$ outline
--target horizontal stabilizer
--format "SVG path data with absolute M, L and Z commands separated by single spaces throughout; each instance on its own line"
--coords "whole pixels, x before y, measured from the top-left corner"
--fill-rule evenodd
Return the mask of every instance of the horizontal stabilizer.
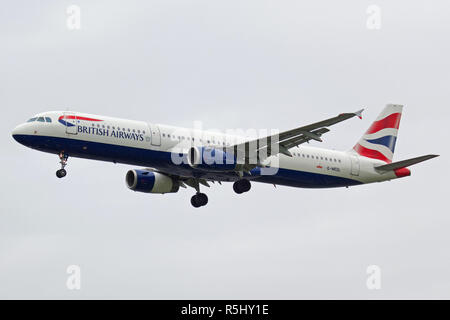
M 424 155 L 426 156 L 422 156 L 401 161 L 395 162 L 388 164 L 375 167 L 376 170 L 385 171 L 389 171 L 407 167 L 416 164 L 436 157 L 440 155 Z

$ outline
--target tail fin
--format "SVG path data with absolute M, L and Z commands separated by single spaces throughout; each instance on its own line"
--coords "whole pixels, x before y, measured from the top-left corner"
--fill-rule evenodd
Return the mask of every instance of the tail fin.
M 401 105 L 388 104 L 353 148 L 359 155 L 384 161 L 388 164 L 392 162 L 397 137 L 403 106 Z

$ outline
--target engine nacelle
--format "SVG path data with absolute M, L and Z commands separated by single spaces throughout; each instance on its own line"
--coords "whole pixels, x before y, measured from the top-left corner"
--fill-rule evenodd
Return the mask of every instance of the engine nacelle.
M 236 161 L 236 157 L 232 154 L 225 151 L 221 149 L 208 147 L 191 147 L 188 152 L 187 159 L 188 163 L 191 167 L 196 168 L 203 170 L 223 172 L 224 171 L 231 171 L 235 170 L 237 164 Z
M 163 174 L 155 172 L 144 170 L 129 170 L 126 175 L 126 183 L 128 188 L 134 191 L 140 192 L 164 194 L 165 193 L 174 193 L 178 191 L 180 186 L 179 182 Z

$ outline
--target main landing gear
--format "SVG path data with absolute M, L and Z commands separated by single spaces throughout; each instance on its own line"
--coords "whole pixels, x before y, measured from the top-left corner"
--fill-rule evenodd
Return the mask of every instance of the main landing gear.
M 64 154 L 64 152 L 61 152 L 59 155 L 61 167 L 62 168 L 56 171 L 56 175 L 58 178 L 62 178 L 66 176 L 67 175 L 67 171 L 64 169 L 67 164 L 68 156 L 69 155 Z
M 247 192 L 251 189 L 251 185 L 250 181 L 245 179 L 240 179 L 242 180 L 235 181 L 233 185 L 233 189 L 237 194 L 241 194 L 242 193 Z
M 196 184 L 190 184 L 190 186 L 194 187 L 197 191 L 195 195 L 191 197 L 191 203 L 193 207 L 198 208 L 204 206 L 208 203 L 208 198 L 206 194 L 200 192 L 199 184 L 197 180 Z M 251 184 L 249 180 L 245 179 L 241 179 L 234 182 L 233 187 L 233 189 L 236 193 L 241 194 L 241 193 L 248 192 L 251 188 Z
M 208 203 L 208 199 L 207 195 L 203 193 L 197 192 L 193 197 L 192 195 L 191 202 L 192 206 L 196 208 L 203 206 L 204 206 Z
M 206 194 L 200 192 L 200 183 L 201 181 L 199 179 L 195 179 L 187 181 L 188 185 L 196 189 L 196 193 L 195 195 L 191 197 L 191 203 L 193 207 L 198 208 L 204 206 L 208 203 L 208 198 Z M 205 186 L 209 186 L 207 182 L 202 182 Z

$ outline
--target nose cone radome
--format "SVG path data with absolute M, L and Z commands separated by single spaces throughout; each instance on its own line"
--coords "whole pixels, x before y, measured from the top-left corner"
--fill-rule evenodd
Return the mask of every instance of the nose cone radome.
M 25 144 L 26 136 L 27 132 L 24 127 L 26 126 L 23 124 L 21 124 L 14 128 L 12 132 L 12 137 L 18 142 L 22 144 Z

